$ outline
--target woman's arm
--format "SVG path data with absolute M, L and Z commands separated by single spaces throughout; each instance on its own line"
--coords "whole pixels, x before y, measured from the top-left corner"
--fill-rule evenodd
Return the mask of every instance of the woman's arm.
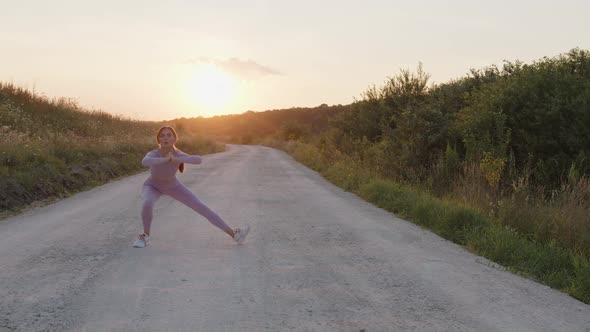
M 194 164 L 200 164 L 202 163 L 202 159 L 200 156 L 196 155 L 190 155 L 183 152 L 177 149 L 177 155 L 175 159 L 183 163 Z
M 151 151 L 146 154 L 142 161 L 142 165 L 146 167 L 155 166 L 153 165 L 163 164 L 169 161 L 169 158 L 165 157 L 159 157 L 155 156 L 157 155 L 155 151 Z

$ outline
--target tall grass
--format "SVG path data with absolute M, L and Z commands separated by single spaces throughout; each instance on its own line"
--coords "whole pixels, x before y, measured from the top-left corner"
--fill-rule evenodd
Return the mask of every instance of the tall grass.
M 19 211 L 31 204 L 57 199 L 120 177 L 143 171 L 140 161 L 144 154 L 155 147 L 155 133 L 161 123 L 132 120 L 99 111 L 89 111 L 82 109 L 72 100 L 62 99 L 51 100 L 10 84 L 0 83 L 0 136 L 4 138 L 0 142 L 0 216 L 5 216 Z M 179 148 L 191 153 L 204 154 L 221 150 L 224 148 L 213 141 L 182 132 Z
M 531 191 L 524 182 L 515 185 L 516 189 L 511 195 L 499 200 L 497 205 L 489 203 L 493 195 L 480 170 L 473 165 L 466 168 L 464 177 L 458 178 L 452 184 L 452 192 L 442 197 L 437 197 L 423 187 L 404 184 L 383 178 L 362 159 L 335 152 L 336 148 L 295 141 L 284 142 L 267 138 L 263 144 L 285 150 L 301 162 L 316 170 L 338 186 L 355 193 L 372 203 L 433 231 L 443 237 L 464 246 L 470 251 L 488 258 L 514 272 L 528 277 L 565 292 L 582 301 L 590 303 L 590 240 L 588 196 L 588 180 L 584 178 L 565 184 L 559 192 L 555 192 L 551 201 L 544 200 L 541 193 L 531 197 Z

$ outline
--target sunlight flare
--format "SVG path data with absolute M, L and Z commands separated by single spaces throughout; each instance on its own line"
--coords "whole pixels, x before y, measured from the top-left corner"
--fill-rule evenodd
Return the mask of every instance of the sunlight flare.
M 224 71 L 218 67 L 212 64 L 206 64 L 195 67 L 189 79 L 188 85 L 189 93 L 194 104 L 200 108 L 215 110 L 227 107 L 232 102 L 235 97 L 236 91 L 236 83 L 234 79 Z

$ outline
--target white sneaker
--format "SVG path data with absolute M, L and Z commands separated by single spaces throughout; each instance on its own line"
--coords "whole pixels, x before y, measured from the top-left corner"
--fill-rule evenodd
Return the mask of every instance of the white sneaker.
M 250 228 L 249 225 L 244 226 L 246 227 L 236 229 L 234 236 L 234 240 L 239 244 L 242 244 L 245 240 L 246 237 L 249 232 Z
M 149 236 L 144 233 L 142 234 L 140 234 L 133 244 L 133 247 L 139 248 L 143 248 L 147 246 L 149 243 Z

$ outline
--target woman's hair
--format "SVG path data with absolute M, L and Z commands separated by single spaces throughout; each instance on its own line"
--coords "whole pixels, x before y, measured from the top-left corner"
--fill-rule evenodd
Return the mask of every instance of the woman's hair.
M 169 129 L 178 141 L 178 136 L 176 132 L 172 127 L 168 126 L 164 126 L 160 128 L 159 127 L 156 137 L 157 144 L 160 145 L 159 137 L 161 133 L 164 129 Z M 184 163 L 181 163 L 179 166 L 179 170 L 181 173 L 184 172 Z M 174 144 L 173 148 L 176 149 L 176 147 Z

